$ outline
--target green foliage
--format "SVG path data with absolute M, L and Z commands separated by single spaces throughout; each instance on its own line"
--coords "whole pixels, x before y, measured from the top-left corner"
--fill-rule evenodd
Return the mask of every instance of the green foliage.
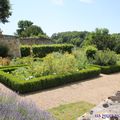
M 94 60 L 94 57 L 98 49 L 94 46 L 87 46 L 85 49 L 86 55 L 88 59 L 89 59 L 93 58 Z
M 106 74 L 108 74 L 120 72 L 120 65 L 116 64 L 117 65 L 104 66 L 95 66 L 98 67 L 101 69 L 101 73 Z
M 28 66 L 23 64 L 21 65 L 14 65 L 6 66 L 2 66 L 1 65 L 0 70 L 7 72 L 10 72 L 21 67 L 25 67 Z
M 52 45 L 34 45 L 32 46 L 33 54 L 35 57 L 44 57 L 48 54 L 54 52 L 61 52 L 59 51 L 64 52 L 69 52 L 69 54 L 74 46 L 69 44 L 54 44 Z
M 89 103 L 85 102 L 81 101 L 83 102 L 72 103 L 63 105 L 58 106 L 60 107 L 53 108 L 49 110 L 56 118 L 58 120 L 76 120 L 76 117 L 77 119 L 80 115 L 81 116 L 87 112 L 95 106 Z
M 28 37 L 37 36 L 41 34 L 42 35 L 43 34 L 45 36 L 41 28 L 35 25 L 31 25 L 31 26 L 26 28 L 22 33 L 22 37 Z
M 33 22 L 26 20 L 20 20 L 18 23 L 18 29 L 16 31 L 16 35 L 20 37 L 27 37 L 38 36 L 40 34 L 45 36 L 44 32 L 43 31 L 39 26 L 35 25 L 33 25 Z
M 83 41 L 85 38 L 88 32 L 85 31 L 81 32 L 74 31 L 72 32 L 65 32 L 57 33 L 56 35 L 56 33 L 51 36 L 51 39 L 56 43 L 66 43 L 73 44 L 77 46 L 80 46 Z
M 29 65 L 33 63 L 34 62 L 34 58 L 32 57 L 26 57 L 22 58 L 16 58 L 11 60 L 10 65 L 20 65 L 24 64 L 25 65 Z
M 21 46 L 21 56 L 23 57 L 30 56 L 31 52 L 30 53 L 30 49 L 32 49 L 33 52 L 33 56 L 36 57 L 44 57 L 48 54 L 54 52 L 69 52 L 69 54 L 72 50 L 72 49 L 74 46 L 70 44 L 53 44 L 51 45 L 33 45 L 32 48 L 30 47 L 32 46 Z
M 8 53 L 8 47 L 1 45 L 0 46 L 0 57 L 7 57 Z
M 20 51 L 21 49 L 21 56 L 24 57 L 32 55 L 31 54 L 30 50 L 30 46 L 21 46 Z
M 28 69 L 21 68 L 16 70 L 11 73 L 18 76 L 16 77 L 23 76 L 25 80 L 26 79 L 30 79 L 29 76 L 32 76 L 32 78 L 35 77 L 33 78 L 49 75 L 58 75 L 77 72 L 80 70 L 85 69 L 87 68 L 89 64 L 88 63 L 87 58 L 84 51 L 74 50 L 72 54 L 65 53 L 63 54 L 59 53 L 55 53 L 49 54 L 44 58 L 41 60 L 42 59 L 38 59 L 34 61 L 34 58 L 30 57 L 22 58 L 24 59 L 16 58 L 18 59 L 13 59 L 11 63 L 13 65 L 21 64 L 25 64 L 30 65 L 26 68 Z
M 115 65 L 117 62 L 117 56 L 115 52 L 109 50 L 105 50 L 103 51 L 98 51 L 95 56 L 95 58 L 94 56 L 95 62 L 94 60 L 95 64 L 102 66 L 113 65 Z
M 56 75 L 56 74 L 58 75 L 77 72 L 79 71 L 78 67 L 76 62 L 77 62 L 74 56 L 74 55 L 66 53 L 65 54 L 57 53 L 53 53 L 48 55 L 44 58 L 43 57 L 43 61 L 37 60 L 39 61 L 33 61 L 33 58 L 28 58 L 24 60 L 22 64 L 28 63 L 27 64 L 30 66 L 27 66 L 27 69 L 21 68 L 17 69 L 11 73 L 14 75 L 17 75 L 17 77 L 22 76 L 22 78 L 27 79 L 29 79 L 29 76 L 35 77 L 39 77 L 49 75 Z M 15 63 L 19 63 L 21 64 L 20 60 L 16 60 L 19 61 Z
M 11 6 L 9 0 L 0 0 L 0 22 L 4 23 L 8 22 L 8 19 L 11 15 L 12 14 L 10 10 L 11 10 Z
M 100 69 L 95 67 L 91 67 L 89 68 L 88 68 L 84 70 L 80 70 L 79 72 L 75 73 L 60 75 L 51 75 L 42 77 L 34 78 L 30 80 L 26 80 L 26 81 L 12 75 L 4 72 L 2 71 L 0 71 L 0 82 L 4 83 L 6 85 L 12 89 L 20 93 L 24 93 L 31 92 L 44 89 L 53 87 L 61 85 L 72 82 L 83 80 L 89 78 L 95 77 L 99 75 L 100 73 Z
M 81 70 L 79 69 L 84 69 L 88 67 L 89 63 L 88 64 L 88 59 L 87 59 L 85 51 L 82 49 L 74 49 L 72 52 L 73 55 L 75 56 L 78 69 Z
M 74 56 L 72 55 L 67 53 L 63 54 L 57 53 L 52 53 L 54 54 L 50 54 L 45 57 L 43 61 L 45 66 L 45 68 L 49 75 L 50 74 L 62 74 L 73 73 L 78 71 L 78 69 L 76 65 L 76 60 Z
M 115 44 L 116 46 L 116 41 L 114 37 L 109 34 L 109 30 L 104 28 L 105 29 L 98 29 L 98 28 L 94 31 L 96 32 L 89 33 L 85 40 L 84 41 L 82 45 L 83 46 L 90 45 L 94 45 L 100 50 L 104 50 L 109 48 L 110 50 L 114 50 Z
M 117 41 L 116 47 L 115 45 L 114 51 L 119 54 L 120 54 L 120 41 L 118 43 Z

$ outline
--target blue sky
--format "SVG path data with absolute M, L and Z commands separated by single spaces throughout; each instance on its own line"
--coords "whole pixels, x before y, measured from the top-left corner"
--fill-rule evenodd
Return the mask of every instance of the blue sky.
M 4 34 L 12 34 L 16 31 L 17 27 L 17 24 L 19 20 L 29 20 L 33 22 L 37 25 L 41 27 L 45 33 L 49 35 L 49 36 L 53 34 L 53 33 L 65 31 L 85 31 L 83 30 L 91 31 L 95 31 L 93 30 L 97 27 L 102 28 L 107 28 L 109 29 L 111 33 L 118 32 L 120 32 L 120 0 L 10 0 L 12 7 L 13 14 L 12 15 L 9 19 L 10 22 L 5 24 L 6 25 L 0 24 L 0 28 L 2 29 Z

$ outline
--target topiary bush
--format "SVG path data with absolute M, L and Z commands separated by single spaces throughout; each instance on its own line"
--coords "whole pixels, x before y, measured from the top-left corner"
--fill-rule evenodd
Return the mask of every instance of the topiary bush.
M 46 111 L 44 111 L 38 108 L 34 103 L 29 101 L 30 100 L 24 101 L 19 99 L 21 98 L 17 97 L 17 94 L 13 93 L 2 92 L 1 90 L 0 95 L 0 120 L 55 120 L 51 114 Z
M 115 65 L 117 62 L 117 56 L 115 52 L 113 51 L 107 50 L 103 50 L 105 51 L 98 51 L 95 55 L 94 64 L 101 65 L 99 66 L 104 66 Z
M 9 51 L 8 47 L 1 45 L 0 46 L 0 57 L 7 57 L 8 55 L 8 49 Z

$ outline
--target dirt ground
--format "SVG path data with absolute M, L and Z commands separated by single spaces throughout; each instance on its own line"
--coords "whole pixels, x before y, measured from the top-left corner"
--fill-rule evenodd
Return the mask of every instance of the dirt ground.
M 96 78 L 80 82 L 78 82 L 74 83 L 59 87 L 47 90 L 41 91 L 34 93 L 25 95 L 20 97 L 24 99 L 29 99 L 33 101 L 39 106 L 43 109 L 47 109 L 59 106 L 59 105 L 69 103 L 82 101 L 86 101 L 90 103 L 97 104 L 98 104 L 109 96 L 110 96 L 117 92 L 118 91 L 120 91 L 120 73 L 116 73 L 118 74 L 104 75 L 103 74 Z M 0 91 L 12 91 L 6 87 L 0 83 Z

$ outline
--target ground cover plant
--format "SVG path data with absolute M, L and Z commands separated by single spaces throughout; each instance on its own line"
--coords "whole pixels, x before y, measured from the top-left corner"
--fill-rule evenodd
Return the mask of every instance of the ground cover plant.
M 51 114 L 46 111 L 44 111 L 40 109 L 31 101 L 25 101 L 21 100 L 16 96 L 18 95 L 14 93 L 0 92 L 0 120 L 55 120 Z
M 55 117 L 57 120 L 75 120 L 82 115 L 87 112 L 94 107 L 94 105 L 86 102 L 76 102 L 78 103 L 74 103 L 63 105 L 58 106 L 60 107 L 53 108 L 49 110 Z

